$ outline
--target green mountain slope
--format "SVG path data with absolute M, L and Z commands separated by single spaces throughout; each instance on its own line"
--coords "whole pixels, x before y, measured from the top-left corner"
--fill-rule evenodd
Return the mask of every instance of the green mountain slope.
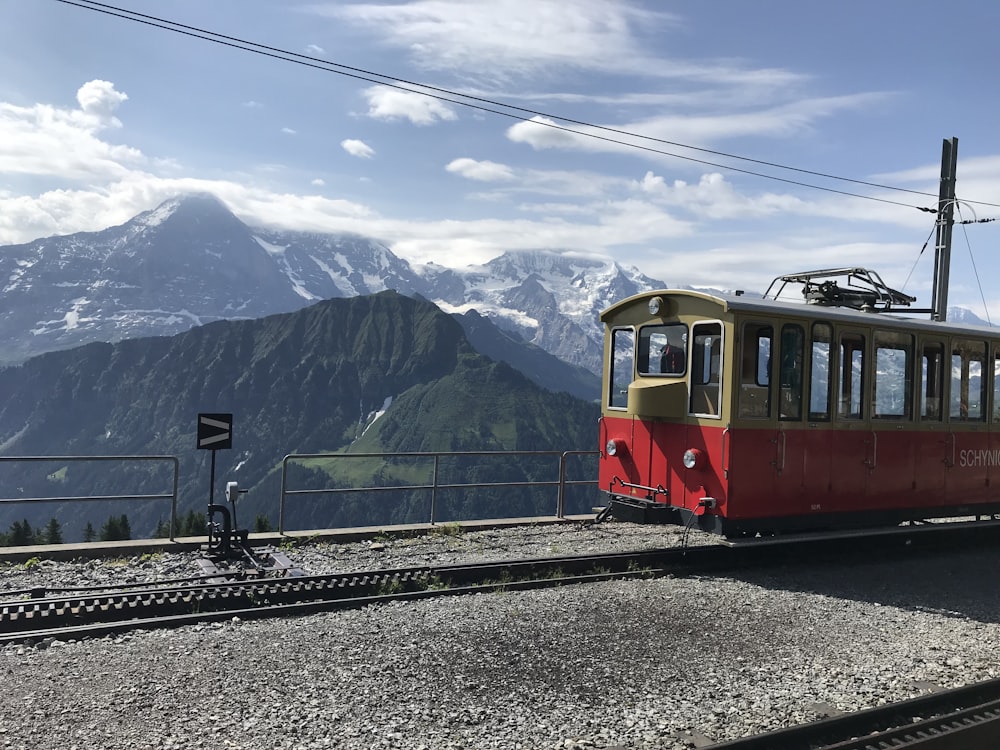
M 388 292 L 379 295 L 326 301 L 294 313 L 247 321 L 213 323 L 172 337 L 129 340 L 114 345 L 96 344 L 34 358 L 19 366 L 0 370 L 0 453 L 4 455 L 177 455 L 180 459 L 181 508 L 203 508 L 208 499 L 210 452 L 195 450 L 196 420 L 199 412 L 233 413 L 233 450 L 217 451 L 216 500 L 227 479 L 251 490 L 241 509 L 242 521 L 260 512 L 275 517 L 277 498 L 276 470 L 285 454 L 354 450 L 404 451 L 423 450 L 570 449 L 591 447 L 597 408 L 567 395 L 545 392 L 506 365 L 494 363 L 474 352 L 456 321 L 429 303 Z M 44 465 L 38 469 L 8 465 L 0 479 L 3 497 L 102 494 L 164 491 L 163 475 L 142 467 L 127 470 L 105 464 Z M 166 505 L 146 503 L 142 507 L 100 504 L 5 508 L 0 528 L 21 517 L 44 519 L 57 513 L 70 539 L 77 538 L 86 517 L 100 523 L 108 512 L 128 512 L 136 533 L 148 533 L 165 512 Z M 288 524 L 320 523 L 323 510 L 299 508 Z M 365 432 L 372 415 L 388 404 L 388 410 Z M 325 482 L 329 474 L 312 472 L 310 482 Z

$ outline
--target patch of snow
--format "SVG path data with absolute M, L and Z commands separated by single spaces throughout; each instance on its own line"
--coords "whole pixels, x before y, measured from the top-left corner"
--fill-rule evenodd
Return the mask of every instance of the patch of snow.
M 304 281 L 293 270 L 288 260 L 286 253 L 288 246 L 275 245 L 264 240 L 257 235 L 252 238 L 267 252 L 275 258 L 279 260 L 283 268 L 285 276 L 291 284 L 294 292 L 307 301 L 311 301 L 321 299 L 319 297 L 308 290 Z
M 153 316 L 162 316 L 161 321 L 165 324 L 174 324 L 189 321 L 195 326 L 203 324 L 202 317 L 185 309 L 173 311 L 158 309 L 143 310 L 139 309 L 131 309 L 129 310 L 123 310 L 110 317 L 111 320 L 119 321 L 123 320 L 127 321 L 132 317 L 147 318 Z
M 358 296 L 360 294 L 349 280 L 344 277 L 339 271 L 315 256 L 309 256 L 329 277 L 337 288 L 348 297 Z M 336 257 L 339 263 L 342 256 L 338 255 Z M 346 267 L 351 270 L 349 264 Z
M 9 277 L 9 285 L 2 291 L 7 292 L 17 288 L 18 283 L 27 272 L 35 263 L 35 261 L 22 260 L 15 261 L 17 267 Z
M 452 305 L 442 300 L 432 300 L 441 310 L 449 314 L 463 314 L 473 309 L 485 317 L 500 317 L 510 320 L 519 326 L 527 328 L 535 328 L 539 327 L 539 321 L 522 311 L 486 302 L 475 302 L 458 305 Z
M 387 289 L 384 279 L 381 277 L 370 274 L 363 274 L 364 282 L 370 293 L 383 291 Z
M 150 228 L 160 225 L 172 215 L 180 205 L 180 201 L 175 199 L 166 201 L 156 208 L 141 214 L 136 218 L 136 223 L 142 226 Z
M 254 236 L 253 239 L 268 253 L 273 256 L 279 257 L 284 256 L 287 246 L 283 246 L 270 243 L 258 236 Z
M 384 399 L 381 409 L 375 412 L 368 414 L 367 423 L 361 434 L 362 437 L 374 423 L 384 414 L 391 404 L 393 400 L 393 396 L 389 396 Z
M 341 253 L 335 253 L 333 257 L 336 262 L 345 270 L 348 275 L 354 272 L 354 270 L 346 256 Z
M 71 303 L 72 307 L 64 315 L 62 320 L 63 324 L 62 328 L 57 330 L 69 331 L 77 328 L 81 321 L 90 322 L 95 318 L 81 318 L 80 312 L 90 301 L 85 297 L 75 299 Z
M 0 443 L 0 451 L 5 451 L 16 443 L 27 431 L 31 423 L 26 423 L 23 428 L 2 443 Z

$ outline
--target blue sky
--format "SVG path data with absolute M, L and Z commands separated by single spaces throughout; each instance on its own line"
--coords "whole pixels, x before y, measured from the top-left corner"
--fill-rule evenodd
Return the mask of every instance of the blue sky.
M 919 256 L 934 219 L 910 206 L 933 206 L 937 198 L 823 179 L 634 137 L 641 136 L 937 195 L 942 139 L 959 138 L 958 191 L 961 203 L 962 218 L 1000 218 L 1000 144 L 997 140 L 1000 5 L 991 1 L 855 0 L 824 4 L 791 0 L 668 2 L 609 0 L 420 0 L 413 2 L 306 2 L 263 0 L 119 0 L 117 6 L 285 50 L 620 131 L 567 127 L 720 165 L 714 166 L 535 124 L 233 49 L 51 0 L 0 0 L 0 245 L 110 226 L 183 191 L 211 190 L 249 223 L 326 231 L 352 231 L 379 239 L 408 260 L 458 266 L 482 262 L 507 250 L 547 249 L 616 259 L 672 284 L 762 290 L 778 274 L 834 266 L 868 266 L 928 306 L 934 246 Z M 999 222 L 955 227 L 951 300 L 1000 322 Z M 905 204 L 860 199 L 731 171 L 725 165 Z

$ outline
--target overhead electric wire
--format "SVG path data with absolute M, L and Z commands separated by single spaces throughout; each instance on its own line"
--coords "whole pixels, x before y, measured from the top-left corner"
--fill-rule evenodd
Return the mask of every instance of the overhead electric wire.
M 928 236 L 922 246 L 901 288 L 904 292 L 919 262 L 929 243 L 931 238 L 935 233 L 938 221 L 935 221 Z
M 828 174 L 689 145 L 525 108 L 321 59 L 184 24 L 91 0 L 55 0 L 61 3 L 143 24 L 265 56 L 377 84 L 459 105 L 622 146 L 797 186 L 935 213 L 935 209 L 813 184 L 687 156 L 534 119 L 544 117 L 584 127 L 763 165 L 885 190 L 904 192 L 923 196 L 936 197 L 929 193 Z M 499 110 L 495 107 L 531 114 L 531 118 Z M 988 205 L 1000 205 L 974 201 L 967 202 Z M 470 100 L 465 102 L 452 96 Z
M 207 35 L 250 47 L 239 47 L 248 51 L 256 51 L 255 48 L 335 68 L 375 77 L 408 86 L 415 86 L 427 91 L 418 93 L 454 103 L 471 105 L 426 93 L 431 90 L 450 97 L 455 96 L 536 116 L 545 117 L 575 125 L 691 150 L 819 177 L 887 190 L 903 192 L 929 197 L 937 197 L 933 193 L 892 186 L 805 169 L 781 164 L 636 133 L 617 128 L 599 125 L 571 118 L 522 107 L 401 78 L 293 52 L 196 27 L 90 0 L 56 0 L 66 4 L 105 13 L 129 20 L 146 23 L 138 19 L 149 19 L 151 25 L 170 30 L 186 29 L 203 39 Z M 732 167 L 691 159 L 696 162 L 724 168 Z M 689 159 L 681 155 L 657 151 L 678 158 Z M 590 134 L 570 129 L 560 128 L 586 136 Z M 364 80 L 377 83 L 385 83 L 356 75 Z M 517 118 L 526 121 L 538 123 L 530 118 Z M 768 175 L 758 175 L 766 178 L 779 179 Z M 633 145 L 617 141 L 611 141 L 625 145 Z M 286 58 L 280 58 L 292 62 L 297 62 Z M 747 172 L 754 175 L 758 173 Z M 485 109 L 490 112 L 495 110 Z
M 976 280 L 987 319 L 988 324 L 992 326 L 992 322 L 990 318 L 988 305 L 986 301 L 981 279 L 975 261 L 968 234 L 967 223 L 975 223 L 979 220 L 968 222 L 963 220 L 957 223 L 962 225 L 963 234 L 965 238 L 974 275 Z M 961 201 L 955 200 L 954 205 L 960 219 L 962 218 L 961 207 Z M 975 210 L 971 208 L 975 217 Z

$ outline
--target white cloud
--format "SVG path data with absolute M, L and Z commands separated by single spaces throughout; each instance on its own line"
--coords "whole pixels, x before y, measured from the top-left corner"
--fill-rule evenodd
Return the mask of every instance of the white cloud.
M 289 127 L 282 127 L 281 130 L 282 133 L 288 135 L 297 135 L 297 131 L 296 130 Z
M 80 181 L 98 184 L 103 180 L 120 178 L 132 168 L 148 162 L 140 150 L 124 145 L 107 143 L 100 138 L 99 132 L 108 127 L 120 128 L 122 124 L 111 114 L 128 97 L 108 82 L 96 80 L 84 84 L 77 94 L 81 109 L 62 109 L 43 104 L 22 107 L 0 102 L 0 174 L 54 176 L 64 181 Z
M 734 108 L 718 114 L 673 115 L 607 124 L 606 129 L 563 123 L 539 115 L 514 125 L 507 129 L 507 136 L 512 142 L 526 144 L 537 150 L 554 149 L 624 153 L 643 158 L 656 157 L 657 152 L 711 162 L 724 161 L 724 157 L 686 148 L 682 144 L 690 144 L 702 147 L 723 140 L 747 136 L 783 138 L 807 132 L 821 120 L 843 112 L 865 109 L 885 101 L 892 94 L 869 93 L 837 97 L 808 98 L 778 105 L 755 104 L 755 108 L 740 111 Z M 635 150 L 636 145 L 646 150 Z
M 489 182 L 511 180 L 514 176 L 509 166 L 486 160 L 476 160 L 469 158 L 460 158 L 452 161 L 446 167 L 447 171 L 470 179 Z
M 325 54 L 325 50 L 318 45 L 314 44 L 308 44 L 305 48 L 305 54 L 312 56 L 319 56 Z
M 669 186 L 663 178 L 648 171 L 638 185 L 638 190 L 644 195 L 660 204 L 682 208 L 699 218 L 715 220 L 749 218 L 759 218 L 781 213 L 797 213 L 811 205 L 797 197 L 766 192 L 757 194 L 741 194 L 719 172 L 703 174 L 697 183 L 691 184 L 682 180 L 675 180 Z
M 353 156 L 360 158 L 371 159 L 375 154 L 375 150 L 361 140 L 355 139 L 344 139 L 340 144 L 344 151 Z
M 375 119 L 389 120 L 404 119 L 418 125 L 431 125 L 438 121 L 453 120 L 458 118 L 449 106 L 437 99 L 431 97 L 382 86 L 374 86 L 363 92 L 369 106 L 368 115 Z
M 126 94 L 116 90 L 113 83 L 103 80 L 95 79 L 84 84 L 77 92 L 77 100 L 83 113 L 96 119 L 100 126 L 120 127 L 121 123 L 112 115 L 122 103 L 129 98 Z
M 128 145 L 110 143 L 101 137 L 102 124 L 123 100 L 112 87 L 94 86 L 82 97 L 88 109 L 39 105 L 21 107 L 0 103 L 0 174 L 12 184 L 16 175 L 30 175 L 35 192 L 0 187 L 0 244 L 23 242 L 43 236 L 101 229 L 121 223 L 181 192 L 206 191 L 217 195 L 248 223 L 319 232 L 353 232 L 380 239 L 408 260 L 454 266 L 485 261 L 507 250 L 557 248 L 608 255 L 640 267 L 645 273 L 679 283 L 732 286 L 733 278 L 751 291 L 767 285 L 764 268 L 783 271 L 849 263 L 868 265 L 876 255 L 886 283 L 896 284 L 897 271 L 911 264 L 933 218 L 901 207 L 809 192 L 804 198 L 778 192 L 755 192 L 713 170 L 686 180 L 666 179 L 659 167 L 614 171 L 571 169 L 515 168 L 497 161 L 464 157 L 447 162 L 447 172 L 475 181 L 481 205 L 440 188 L 440 203 L 450 207 L 437 216 L 421 207 L 419 220 L 387 216 L 389 200 L 370 205 L 357 201 L 283 192 L 282 183 L 325 188 L 312 163 L 295 172 L 288 166 L 256 165 L 252 170 L 208 180 L 184 175 L 174 159 L 149 157 Z M 1000 202 L 1000 157 L 976 160 L 966 172 L 973 184 L 989 187 L 975 196 Z M 345 139 L 340 147 L 358 158 L 368 158 L 376 152 L 361 140 Z M 892 230 L 891 241 L 880 245 L 864 222 L 879 222 Z M 456 219 L 467 210 L 472 218 Z M 435 153 L 429 164 L 440 163 Z
M 572 3 L 555 0 L 496 0 L 489 3 L 470 3 L 463 0 L 419 0 L 411 3 L 357 4 L 324 7 L 317 10 L 378 30 L 385 43 L 407 50 L 420 67 L 437 70 L 460 69 L 524 74 L 541 66 L 564 65 L 594 69 L 643 69 L 643 55 L 635 37 L 635 28 L 660 28 L 674 24 L 674 17 L 667 13 L 646 11 L 626 2 L 607 3 L 600 0 L 577 0 Z
M 103 185 L 100 191 L 87 189 L 47 191 L 37 196 L 0 197 L 0 245 L 26 242 L 39 237 L 83 231 L 96 231 L 125 222 L 137 214 L 181 193 L 209 192 L 219 197 L 243 220 L 253 224 L 311 231 L 346 231 L 366 234 L 377 217 L 369 207 L 352 201 L 326 198 L 314 195 L 296 195 L 274 192 L 264 187 L 246 185 L 241 182 L 190 178 L 164 178 L 137 171 L 129 173 L 124 179 Z
M 573 0 L 497 0 L 474 3 L 463 0 L 419 0 L 405 3 L 365 3 L 313 6 L 313 12 L 345 20 L 375 31 L 383 43 L 406 51 L 418 66 L 428 70 L 461 71 L 466 80 L 473 77 L 497 79 L 559 75 L 584 70 L 691 81 L 703 86 L 721 84 L 744 87 L 785 88 L 804 79 L 801 75 L 775 68 L 755 69 L 730 60 L 689 61 L 665 59 L 648 51 L 647 39 L 652 35 L 663 38 L 669 31 L 683 29 L 679 16 L 662 10 L 652 10 L 625 0 Z
M 257 108 L 262 108 L 264 105 L 254 100 L 249 100 L 242 103 L 243 107 L 252 109 Z

